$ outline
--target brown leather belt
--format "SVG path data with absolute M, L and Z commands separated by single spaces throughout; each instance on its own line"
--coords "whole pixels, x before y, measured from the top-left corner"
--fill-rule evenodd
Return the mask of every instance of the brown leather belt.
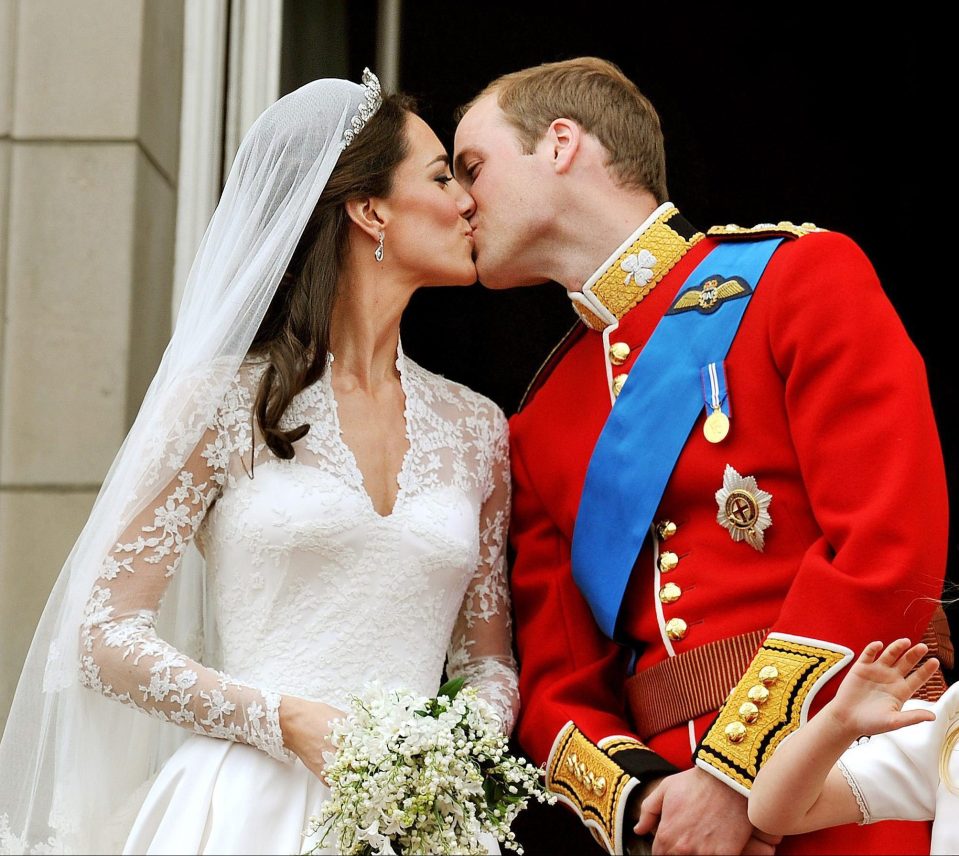
M 636 734 L 644 741 L 675 726 L 719 709 L 731 691 L 739 682 L 768 633 L 767 628 L 713 641 L 665 660 L 629 678 L 625 684 L 627 702 Z M 947 669 L 953 666 L 953 650 L 946 617 L 940 606 L 936 611 L 922 639 L 930 648 L 925 658 L 936 656 Z M 934 702 L 948 688 L 940 670 L 913 697 Z

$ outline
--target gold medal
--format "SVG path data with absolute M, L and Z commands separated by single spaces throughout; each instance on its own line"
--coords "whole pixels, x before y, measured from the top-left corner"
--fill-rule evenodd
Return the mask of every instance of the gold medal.
M 718 443 L 725 439 L 728 434 L 730 425 L 728 417 L 720 409 L 716 409 L 705 419 L 703 430 L 705 438 L 711 443 Z

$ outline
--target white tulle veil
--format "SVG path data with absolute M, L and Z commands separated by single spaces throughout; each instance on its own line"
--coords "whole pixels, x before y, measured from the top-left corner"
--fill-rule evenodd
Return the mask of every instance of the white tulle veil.
M 377 109 L 381 98 L 377 79 L 365 70 L 362 84 L 336 79 L 315 80 L 277 101 L 260 116 L 244 138 L 189 275 L 173 335 L 135 421 L 109 471 L 85 527 L 65 563 L 47 603 L 25 663 L 0 746 L 0 852 L 111 852 L 120 847 L 153 775 L 189 732 L 100 696 L 78 683 L 79 632 L 86 603 L 103 562 L 125 526 L 177 474 L 208 424 L 248 350 L 308 220 L 341 153 Z M 203 661 L 209 642 L 204 611 L 202 560 L 192 546 L 168 591 L 159 615 L 159 633 L 175 647 Z

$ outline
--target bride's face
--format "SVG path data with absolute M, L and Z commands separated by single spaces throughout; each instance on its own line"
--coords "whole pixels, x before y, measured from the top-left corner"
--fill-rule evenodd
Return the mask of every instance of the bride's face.
M 385 260 L 392 268 L 408 271 L 417 286 L 440 285 L 468 285 L 477 281 L 473 258 L 472 230 L 467 219 L 475 209 L 472 198 L 452 176 L 447 155 L 440 141 L 426 122 L 418 116 L 409 113 L 407 120 L 407 134 L 410 146 L 409 154 L 396 169 L 391 194 L 386 202 L 389 216 L 385 230 Z

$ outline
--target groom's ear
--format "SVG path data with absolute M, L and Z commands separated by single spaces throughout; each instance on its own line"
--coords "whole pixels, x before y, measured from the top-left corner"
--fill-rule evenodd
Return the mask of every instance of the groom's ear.
M 566 118 L 557 118 L 551 123 L 546 133 L 547 140 L 554 170 L 559 174 L 563 174 L 569 171 L 577 155 L 582 139 L 582 130 L 576 121 Z
M 380 234 L 385 229 L 386 219 L 382 212 L 381 200 L 374 197 L 364 197 L 349 200 L 344 204 L 347 214 L 351 220 L 374 240 L 378 240 Z

